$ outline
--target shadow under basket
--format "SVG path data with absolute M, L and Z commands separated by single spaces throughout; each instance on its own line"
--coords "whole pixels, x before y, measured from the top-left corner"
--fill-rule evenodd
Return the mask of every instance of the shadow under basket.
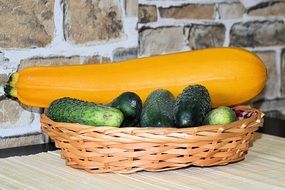
M 61 157 L 66 160 L 66 165 L 74 168 L 83 169 L 89 172 L 96 173 L 104 173 L 108 172 L 119 173 L 133 173 L 139 171 L 158 171 L 169 170 L 186 167 L 191 165 L 198 166 L 207 166 L 224 165 L 244 159 L 254 137 L 254 133 L 258 128 L 263 126 L 263 113 L 257 109 L 246 106 L 239 106 L 232 108 L 241 115 L 238 121 L 225 125 L 207 125 L 189 128 L 150 128 L 128 127 L 121 128 L 107 127 L 94 127 L 85 125 L 68 123 L 55 122 L 51 120 L 44 114 L 41 117 L 41 122 L 42 130 L 50 136 L 55 142 L 56 147 L 61 148 Z

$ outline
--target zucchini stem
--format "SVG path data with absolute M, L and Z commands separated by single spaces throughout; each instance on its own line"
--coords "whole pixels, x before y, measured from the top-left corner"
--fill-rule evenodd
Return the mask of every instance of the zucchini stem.
M 18 89 L 14 88 L 18 80 L 19 73 L 17 72 L 15 72 L 11 74 L 5 86 L 4 87 L 4 91 L 6 96 L 18 97 L 17 96 L 17 90 Z

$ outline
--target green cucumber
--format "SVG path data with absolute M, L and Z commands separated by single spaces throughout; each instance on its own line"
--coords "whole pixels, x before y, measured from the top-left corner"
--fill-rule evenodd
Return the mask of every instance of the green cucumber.
M 200 85 L 191 85 L 187 87 L 186 87 L 181 94 L 179 94 L 176 100 L 174 108 L 175 121 L 177 128 L 192 127 L 201 125 L 206 115 L 211 109 L 211 100 L 208 91 L 204 86 Z
M 131 126 L 135 126 L 137 125 L 139 121 L 142 108 L 142 101 L 141 99 L 136 93 L 132 92 L 124 92 L 112 101 L 109 105 L 109 106 L 117 108 L 124 114 L 124 120 L 122 124 L 123 127 Z
M 221 106 L 219 107 L 214 109 L 209 112 L 206 116 L 203 122 L 204 125 L 215 125 L 222 124 L 220 125 L 228 124 L 237 120 L 237 118 L 235 112 L 229 107 L 225 106 Z
M 174 125 L 174 116 L 173 111 L 175 100 L 174 96 L 173 95 L 170 91 L 163 89 L 158 89 L 154 91 L 147 97 L 147 98 L 143 106 L 142 112 L 140 120 L 140 126 L 143 127 L 173 127 Z
M 102 105 L 98 105 L 92 102 L 88 102 L 79 100 L 73 98 L 66 97 L 55 100 L 49 106 L 47 110 L 47 116 L 51 119 L 57 122 L 63 122 L 76 123 L 94 126 L 102 126 L 119 127 L 123 120 L 123 113 L 118 109 L 111 107 Z

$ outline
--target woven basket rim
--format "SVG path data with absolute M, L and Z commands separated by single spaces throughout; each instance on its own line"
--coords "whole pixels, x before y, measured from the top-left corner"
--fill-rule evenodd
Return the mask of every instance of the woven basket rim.
M 159 131 L 163 130 L 170 131 L 176 131 L 181 132 L 190 130 L 199 131 L 206 129 L 217 129 L 232 125 L 237 125 L 242 122 L 246 122 L 251 120 L 254 118 L 259 123 L 262 118 L 263 118 L 265 114 L 261 111 L 259 109 L 248 106 L 240 105 L 238 106 L 234 106 L 233 109 L 246 111 L 247 112 L 256 113 L 247 118 L 240 120 L 235 121 L 229 124 L 221 125 L 203 125 L 195 127 L 178 128 L 176 127 L 164 127 L 160 128 L 156 127 L 125 127 L 99 126 L 94 126 L 81 124 L 77 123 L 59 122 L 54 121 L 49 118 L 45 113 L 41 114 L 41 121 L 45 123 L 49 123 L 53 125 L 68 127 L 69 126 L 76 127 L 80 128 L 80 131 L 84 132 L 84 129 L 89 130 L 96 131 L 100 131 L 111 130 L 120 132 L 121 131 L 133 131 L 133 130 L 158 132 Z

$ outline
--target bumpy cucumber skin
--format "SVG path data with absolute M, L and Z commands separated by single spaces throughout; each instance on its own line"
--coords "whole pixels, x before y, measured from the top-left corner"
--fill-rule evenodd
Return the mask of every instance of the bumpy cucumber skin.
M 201 125 L 206 115 L 211 109 L 211 100 L 208 91 L 204 86 L 200 85 L 191 85 L 187 87 L 186 87 L 181 94 L 179 94 L 176 100 L 174 108 L 174 111 L 176 127 L 180 128 L 189 127 L 193 127 Z
M 167 90 L 163 89 L 158 89 L 154 91 L 147 97 L 147 98 L 143 106 L 142 112 L 140 120 L 140 126 L 143 127 L 173 127 L 174 125 L 174 116 L 173 111 L 175 100 L 175 98 L 171 92 Z
M 106 106 L 96 104 L 91 102 L 87 102 L 72 98 L 65 97 L 56 100 L 51 103 L 47 110 L 47 116 L 51 119 L 57 122 L 63 122 L 76 123 L 94 126 L 102 126 L 119 127 L 123 120 L 123 113 L 118 109 Z
M 142 101 L 141 99 L 136 93 L 132 92 L 124 92 L 112 101 L 109 105 L 112 107 L 118 108 L 123 114 L 124 116 L 124 120 L 122 124 L 120 125 L 123 127 L 135 126 L 137 125 L 139 121 L 142 108 Z

